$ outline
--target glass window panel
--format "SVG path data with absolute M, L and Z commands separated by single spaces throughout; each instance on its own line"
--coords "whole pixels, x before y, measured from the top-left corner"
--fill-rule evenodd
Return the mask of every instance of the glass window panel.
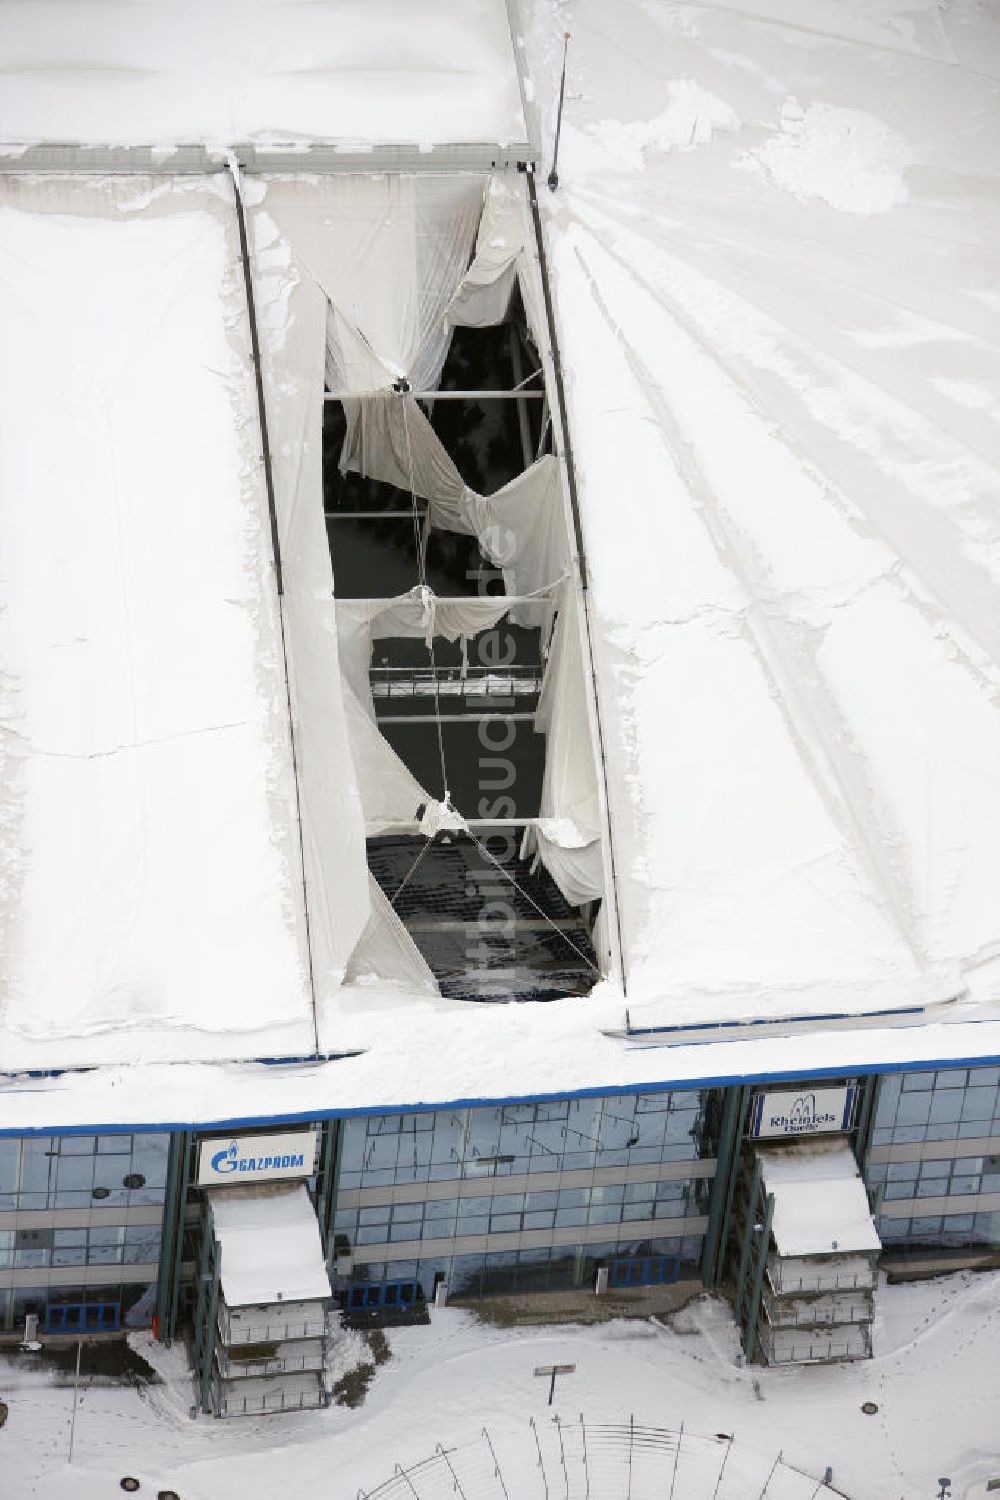
M 961 1176 L 952 1178 L 951 1189 L 951 1194 L 978 1194 L 980 1190 L 980 1178 L 976 1176 Z
M 525 1204 L 525 1198 L 523 1194 L 500 1194 L 493 1197 L 491 1205 L 491 1213 L 519 1213 L 523 1211 Z
M 555 1209 L 546 1211 L 526 1211 L 523 1217 L 523 1226 L 525 1230 L 532 1230 L 547 1229 L 553 1227 L 555 1220 Z
M 58 1154 L 50 1137 L 24 1139 L 22 1143 L 21 1160 L 21 1194 L 23 1207 L 45 1207 L 50 1188 L 54 1191 Z M 41 1202 L 23 1202 L 27 1193 L 41 1198 Z
M 969 1073 L 969 1083 L 973 1086 L 982 1086 L 989 1085 L 995 1087 L 1000 1086 L 1000 1067 L 990 1066 L 970 1068 Z
M 456 1237 L 483 1234 L 487 1232 L 489 1220 L 486 1214 L 462 1219 L 457 1219 L 456 1232 Z
M 928 1160 L 920 1163 L 920 1170 L 919 1174 L 921 1178 L 942 1177 L 948 1177 L 951 1172 L 952 1162 L 948 1159 L 941 1160 Z
M 124 1132 L 119 1134 L 101 1135 L 96 1138 L 96 1149 L 98 1154 L 121 1154 L 130 1155 L 132 1147 L 132 1137 L 130 1133 Z
M 16 1138 L 0 1138 L 0 1210 L 14 1209 L 20 1152 L 20 1141 Z
M 897 1113 L 897 1126 L 924 1124 L 929 1120 L 933 1095 L 928 1090 L 917 1093 L 908 1093 L 904 1092 L 901 1096 Z
M 388 1223 L 391 1209 L 389 1205 L 377 1205 L 370 1207 L 364 1207 L 359 1210 L 359 1223 L 365 1225 L 384 1223 Z
M 944 1091 L 935 1090 L 931 1101 L 930 1123 L 957 1122 L 962 1115 L 963 1093 L 958 1089 L 949 1089 Z
M 425 1206 L 425 1219 L 437 1219 L 454 1218 L 457 1211 L 457 1199 L 444 1199 L 435 1201 L 428 1201 Z
M 424 1206 L 422 1203 L 398 1203 L 393 1206 L 392 1213 L 393 1222 L 404 1222 L 409 1223 L 418 1222 L 422 1219 Z
M 589 1203 L 589 1189 L 572 1189 L 561 1189 L 558 1194 L 558 1208 L 585 1206 Z
M 490 1220 L 490 1232 L 515 1232 L 521 1229 L 521 1214 L 492 1214 Z
M 656 1197 L 658 1184 L 651 1182 L 649 1183 L 635 1183 L 626 1185 L 624 1197 L 626 1203 L 642 1202 L 651 1201 Z
M 988 1121 L 992 1119 L 997 1103 L 997 1090 L 993 1088 L 974 1087 L 966 1090 L 963 1099 L 961 1115 L 962 1120 Z
M 394 1220 L 389 1231 L 388 1237 L 390 1241 L 403 1241 L 420 1239 L 420 1222 L 404 1221 L 398 1223 Z
M 491 1200 L 488 1196 L 477 1196 L 458 1200 L 458 1215 L 459 1221 L 474 1216 L 488 1214 Z
M 588 1223 L 615 1223 L 620 1221 L 622 1207 L 620 1203 L 596 1203 L 591 1205 L 588 1215 Z
M 355 1238 L 355 1243 L 359 1245 L 384 1243 L 388 1237 L 388 1227 L 386 1223 L 367 1226 L 359 1226 Z
M 93 1155 L 95 1151 L 96 1137 L 92 1135 L 68 1135 L 58 1138 L 58 1146 L 59 1154 L 64 1157 L 78 1155 Z
M 964 1069 L 954 1069 L 952 1070 L 942 1070 L 937 1073 L 935 1083 L 935 1090 L 964 1088 L 968 1080 L 968 1071 Z
M 532 1192 L 526 1195 L 525 1208 L 531 1211 L 537 1211 L 553 1209 L 557 1206 L 559 1195 L 557 1191 L 542 1191 L 538 1192 Z
M 934 1087 L 935 1076 L 933 1072 L 920 1071 L 903 1075 L 903 1092 L 930 1090 Z
M 358 1171 L 363 1163 L 366 1134 L 366 1125 L 364 1119 L 353 1118 L 344 1121 L 342 1126 L 341 1169 L 341 1182 L 343 1183 L 345 1170 Z
M 578 1206 L 566 1207 L 560 1206 L 557 1210 L 555 1216 L 555 1223 L 557 1227 L 578 1226 L 587 1224 L 588 1210 L 586 1206 Z
M 386 1134 L 369 1135 L 366 1142 L 363 1166 L 365 1172 L 395 1170 L 399 1146 L 398 1133 Z
M 902 1089 L 902 1078 L 898 1075 L 888 1075 L 881 1078 L 879 1086 L 878 1099 L 875 1120 L 877 1125 L 891 1124 L 895 1117 L 898 1100 Z
M 124 1254 L 124 1261 L 129 1264 L 152 1263 L 159 1259 L 160 1249 L 160 1232 L 157 1226 L 134 1225 L 126 1227 Z
M 53 1267 L 81 1266 L 86 1264 L 87 1255 L 86 1246 L 73 1247 L 53 1248 L 51 1255 L 51 1263 Z M 55 1294 L 60 1297 L 63 1295 L 61 1287 Z
M 161 1201 L 163 1189 L 166 1183 L 169 1147 L 169 1138 L 161 1134 L 136 1134 L 133 1139 L 131 1170 L 144 1176 L 146 1180 L 144 1189 L 134 1191 L 150 1193 L 156 1190 L 161 1190 L 160 1196 L 154 1201 Z M 151 1201 L 144 1198 L 137 1201 Z
M 920 1173 L 920 1162 L 890 1162 L 888 1166 L 888 1177 L 890 1181 L 915 1181 Z
M 623 1205 L 621 1213 L 622 1219 L 626 1221 L 633 1221 L 653 1218 L 653 1201 L 639 1201 L 637 1202 L 627 1202 Z
M 57 1191 L 89 1192 L 94 1184 L 94 1160 L 92 1154 L 87 1156 L 60 1156 L 57 1171 Z

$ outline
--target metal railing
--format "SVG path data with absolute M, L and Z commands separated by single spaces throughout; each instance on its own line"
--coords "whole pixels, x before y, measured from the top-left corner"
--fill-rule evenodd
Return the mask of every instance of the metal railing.
M 220 1417 L 255 1415 L 269 1415 L 319 1409 L 329 1405 L 329 1397 L 321 1381 L 317 1380 L 315 1390 L 304 1390 L 294 1393 L 288 1392 L 278 1386 L 268 1392 L 242 1396 L 234 1392 L 219 1390 L 217 1396 L 217 1412 Z
M 277 1344 L 307 1338 L 320 1338 L 326 1335 L 326 1318 L 325 1313 L 293 1319 L 289 1318 L 246 1323 L 228 1316 L 220 1309 L 218 1329 L 221 1340 L 227 1346 L 238 1346 L 258 1344 Z
M 760 1344 L 769 1365 L 773 1366 L 814 1363 L 829 1363 L 872 1358 L 872 1346 L 870 1324 L 861 1323 L 853 1326 L 850 1335 L 836 1333 L 832 1330 L 826 1335 L 816 1331 L 810 1335 L 791 1335 L 786 1340 L 781 1340 L 781 1330 L 770 1329 L 765 1325 L 761 1326 L 758 1333 Z
M 322 1373 L 325 1362 L 325 1351 L 321 1345 L 316 1351 L 300 1355 L 284 1356 L 280 1354 L 261 1356 L 246 1360 L 232 1357 L 229 1350 L 217 1346 L 216 1354 L 220 1374 L 225 1381 L 278 1375 L 306 1373 Z
M 768 1322 L 776 1329 L 788 1327 L 832 1326 L 872 1322 L 874 1315 L 873 1301 L 870 1294 L 859 1293 L 856 1300 L 845 1300 L 853 1294 L 827 1294 L 834 1296 L 843 1296 L 844 1300 L 832 1304 L 823 1302 L 801 1302 L 765 1292 L 763 1303 Z
M 830 1292 L 871 1291 L 875 1289 L 877 1272 L 874 1265 L 852 1272 L 831 1267 L 828 1271 L 819 1271 L 811 1275 L 791 1273 L 778 1257 L 769 1257 L 767 1264 L 767 1278 L 774 1291 L 783 1296 L 796 1293 L 807 1294 Z
M 541 1421 L 502 1430 L 484 1428 L 476 1439 L 449 1448 L 438 1443 L 433 1452 L 405 1465 L 397 1462 L 392 1473 L 371 1488 L 358 1488 L 355 1500 L 546 1500 L 596 1500 L 603 1495 L 632 1500 L 779 1500 L 820 1500 L 820 1496 L 847 1499 L 844 1492 L 788 1463 L 781 1454 L 768 1458 L 750 1444 L 745 1450 L 732 1434 L 698 1435 L 685 1430 L 641 1423 L 632 1418 L 623 1422 L 588 1421 L 581 1413 L 578 1419 Z M 728 1462 L 735 1443 L 738 1456 Z
M 373 698 L 377 706 L 391 702 L 444 698 L 451 700 L 472 699 L 481 705 L 488 705 L 491 699 L 502 700 L 537 696 L 541 689 L 542 669 L 540 664 L 513 665 L 501 671 L 481 666 L 456 667 L 391 666 L 374 664 L 368 669 Z

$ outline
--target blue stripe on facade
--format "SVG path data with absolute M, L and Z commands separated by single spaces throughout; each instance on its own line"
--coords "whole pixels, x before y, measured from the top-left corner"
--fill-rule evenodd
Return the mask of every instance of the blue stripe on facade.
M 100 1123 L 35 1127 L 0 1127 L 0 1136 L 81 1135 L 176 1131 L 221 1132 L 287 1123 L 304 1124 L 330 1119 L 346 1119 L 381 1114 L 417 1114 L 434 1110 L 484 1108 L 572 1099 L 600 1098 L 615 1094 L 657 1093 L 746 1085 L 843 1078 L 847 1076 L 868 1076 L 1000 1065 L 1000 1053 L 975 1056 L 882 1063 L 849 1063 L 836 1067 L 821 1067 L 772 1072 L 719 1074 L 666 1081 L 617 1083 L 613 1082 L 588 1088 L 494 1097 L 474 1096 L 406 1104 L 377 1103 L 345 1108 L 318 1108 L 308 1111 L 227 1117 L 207 1121 L 179 1120 L 150 1123 Z

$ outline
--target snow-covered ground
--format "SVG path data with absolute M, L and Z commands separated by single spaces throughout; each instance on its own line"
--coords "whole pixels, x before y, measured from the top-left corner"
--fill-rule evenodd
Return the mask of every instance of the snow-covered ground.
M 280 1493 L 348 1500 L 388 1479 L 397 1463 L 407 1466 L 432 1454 L 437 1443 L 459 1448 L 479 1442 L 485 1425 L 501 1456 L 506 1476 L 520 1482 L 517 1500 L 544 1500 L 529 1418 L 545 1428 L 555 1412 L 565 1423 L 634 1421 L 709 1436 L 724 1432 L 765 1468 L 781 1451 L 788 1462 L 820 1478 L 829 1464 L 837 1487 L 858 1500 L 931 1500 L 939 1475 L 951 1477 L 955 1500 L 984 1496 L 986 1479 L 1000 1474 L 1000 1375 L 995 1354 L 1000 1324 L 1000 1276 L 966 1274 L 928 1283 L 879 1289 L 875 1359 L 867 1363 L 780 1371 L 735 1366 L 736 1337 L 726 1304 L 706 1298 L 677 1315 L 673 1328 L 642 1321 L 619 1321 L 593 1327 L 495 1329 L 456 1309 L 433 1312 L 431 1326 L 390 1332 L 391 1359 L 378 1369 L 363 1407 L 259 1420 L 191 1420 L 183 1350 L 153 1351 L 143 1334 L 133 1342 L 162 1369 L 167 1384 L 142 1389 L 95 1386 L 84 1389 L 78 1408 L 73 1465 L 66 1462 L 73 1390 L 0 1361 L 0 1398 L 10 1403 L 10 1417 L 0 1433 L 0 1495 L 6 1500 L 37 1495 L 52 1500 L 104 1500 L 126 1473 L 140 1478 L 143 1494 L 171 1487 L 185 1500 L 259 1500 Z M 576 1373 L 561 1378 L 551 1412 L 546 1404 L 548 1381 L 533 1376 L 536 1364 L 575 1363 Z M 360 1353 L 359 1337 L 350 1334 L 342 1365 Z M 869 1400 L 879 1408 L 873 1416 L 860 1411 Z

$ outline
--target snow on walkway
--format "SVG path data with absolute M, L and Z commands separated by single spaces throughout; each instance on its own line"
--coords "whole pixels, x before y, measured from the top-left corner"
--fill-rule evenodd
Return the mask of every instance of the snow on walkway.
M 529 1418 L 548 1424 L 547 1381 L 532 1376 L 535 1365 L 566 1362 L 578 1367 L 557 1386 L 555 1410 L 563 1422 L 635 1421 L 703 1434 L 731 1433 L 748 1454 L 772 1461 L 780 1448 L 789 1463 L 819 1476 L 831 1464 L 836 1485 L 857 1500 L 916 1500 L 933 1495 L 938 1475 L 951 1475 L 955 1500 L 971 1500 L 1000 1468 L 996 1419 L 1000 1389 L 995 1350 L 1000 1324 L 1000 1277 L 965 1274 L 909 1287 L 879 1288 L 875 1360 L 861 1364 L 773 1371 L 735 1366 L 736 1338 L 727 1305 L 706 1299 L 680 1315 L 671 1329 L 638 1320 L 590 1327 L 493 1329 L 455 1308 L 433 1313 L 430 1327 L 391 1331 L 392 1359 L 379 1370 L 362 1409 L 223 1423 L 188 1417 L 189 1392 L 181 1347 L 152 1353 L 143 1334 L 134 1342 L 163 1368 L 169 1384 L 142 1390 L 95 1387 L 84 1392 L 78 1413 L 74 1465 L 65 1466 L 72 1390 L 0 1366 L 0 1395 L 12 1408 L 1 1442 L 0 1496 L 104 1500 L 127 1472 L 140 1478 L 145 1492 L 172 1486 L 184 1500 L 260 1500 L 283 1492 L 309 1500 L 349 1500 L 389 1478 L 396 1463 L 409 1464 L 432 1454 L 438 1441 L 453 1447 L 478 1440 L 484 1425 L 507 1456 L 530 1451 Z M 521 1500 L 542 1499 L 537 1470 L 526 1470 Z M 874 1417 L 860 1411 L 869 1399 L 880 1408 Z

